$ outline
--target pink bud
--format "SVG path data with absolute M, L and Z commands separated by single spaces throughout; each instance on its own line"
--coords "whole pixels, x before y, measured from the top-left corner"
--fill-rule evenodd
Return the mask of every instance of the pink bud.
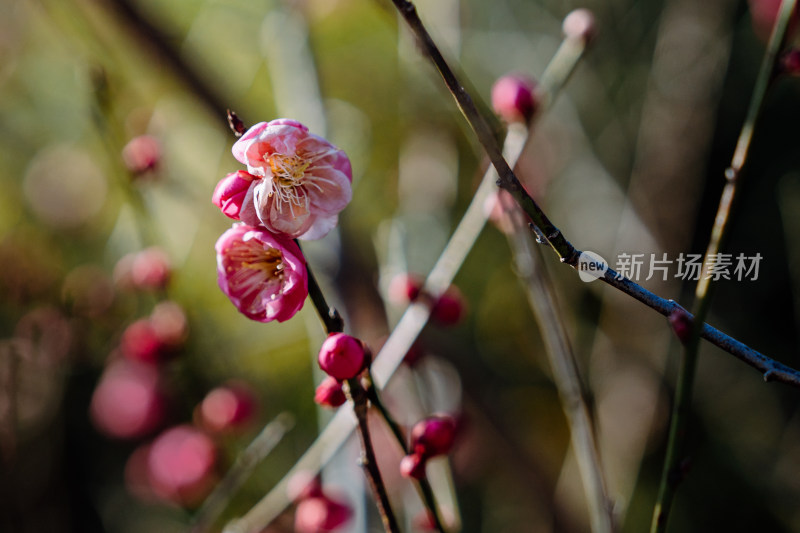
M 593 13 L 589 10 L 585 8 L 581 8 L 572 11 L 564 18 L 562 26 L 562 30 L 566 37 L 570 39 L 580 39 L 587 43 L 595 37 L 596 31 L 595 19 Z
M 532 79 L 519 75 L 506 75 L 497 80 L 492 88 L 491 95 L 492 107 L 498 115 L 508 122 L 528 122 L 536 111 L 539 104 L 539 98 L 536 93 L 537 85 Z
M 239 220 L 239 215 L 253 181 L 258 178 L 243 170 L 227 174 L 217 185 L 212 196 L 212 202 L 227 216 L 235 220 Z M 250 201 L 254 201 L 251 196 Z
M 123 149 L 122 153 L 123 161 L 130 172 L 135 175 L 140 175 L 153 170 L 158 166 L 161 156 L 161 152 L 160 145 L 157 139 L 148 135 L 142 135 L 133 138 Z
M 202 502 L 217 482 L 216 468 L 217 458 L 217 449 L 213 441 L 203 432 L 189 425 L 182 425 L 171 428 L 160 435 L 153 441 L 148 456 L 148 467 L 149 479 L 155 494 L 162 499 L 187 507 L 193 507 Z
M 431 311 L 431 318 L 442 325 L 453 325 L 459 322 L 463 318 L 466 313 L 466 302 L 463 296 L 456 286 L 451 286 L 436 302 Z
M 319 405 L 330 408 L 336 408 L 342 405 L 346 402 L 346 396 L 342 389 L 342 384 L 331 376 L 327 376 L 317 387 L 315 392 L 314 401 Z
M 162 362 L 167 359 L 172 355 L 168 345 L 165 344 L 159 336 L 150 319 L 144 318 L 136 321 L 129 325 L 124 331 L 120 340 L 120 349 L 123 355 L 130 360 L 154 364 Z
M 405 456 L 401 461 L 399 467 L 401 475 L 407 478 L 422 479 L 426 476 L 426 463 L 427 459 L 422 455 L 417 453 L 413 453 Z
M 449 453 L 455 440 L 456 428 L 456 422 L 451 416 L 445 415 L 435 415 L 424 419 L 416 424 L 412 429 L 411 434 L 411 447 L 414 453 L 422 457 L 426 458 Z
M 782 0 L 748 0 L 752 21 L 756 35 L 764 41 L 768 41 L 780 10 Z M 796 6 L 790 18 L 787 34 L 791 37 L 796 27 L 798 19 L 798 11 Z
M 792 76 L 796 76 L 800 75 L 800 49 L 792 48 L 781 55 L 779 63 L 779 72 Z
M 319 352 L 318 361 L 320 368 L 329 375 L 338 380 L 352 379 L 362 371 L 366 361 L 364 345 L 357 339 L 343 333 L 333 333 L 325 340 Z
M 691 337 L 693 326 L 692 321 L 688 313 L 683 308 L 677 307 L 668 315 L 668 320 L 675 334 L 682 343 L 687 343 Z
M 296 533 L 319 533 L 332 532 L 343 526 L 350 518 L 352 514 L 350 507 L 328 497 L 314 497 L 302 500 L 296 507 L 294 529 Z
M 137 253 L 134 257 L 131 267 L 131 282 L 135 288 L 145 290 L 163 289 L 168 283 L 171 272 L 171 267 L 170 262 L 165 252 L 161 249 L 157 247 L 151 247 Z
M 167 300 L 157 303 L 151 313 L 149 321 L 152 328 L 157 338 L 167 347 L 172 349 L 181 347 L 185 343 L 188 333 L 188 323 L 187 318 L 181 306 L 175 302 Z
M 90 417 L 96 428 L 108 436 L 120 439 L 142 438 L 157 429 L 165 419 L 166 411 L 165 395 L 158 372 L 154 367 L 124 360 L 119 360 L 110 364 L 101 377 L 94 391 L 90 406 Z
M 249 386 L 242 382 L 230 382 L 223 386 L 218 387 L 209 392 L 201 403 L 198 410 L 199 423 L 203 428 L 212 433 L 230 433 L 245 429 L 253 422 L 257 409 L 257 401 L 255 393 Z
M 402 273 L 393 277 L 389 285 L 388 294 L 389 300 L 396 304 L 404 304 L 416 300 L 419 296 L 425 281 L 418 275 L 406 273 Z

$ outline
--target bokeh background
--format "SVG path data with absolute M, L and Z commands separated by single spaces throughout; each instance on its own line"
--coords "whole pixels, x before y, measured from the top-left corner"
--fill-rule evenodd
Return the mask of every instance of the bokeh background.
M 298 119 L 348 152 L 354 167 L 354 197 L 335 233 L 306 247 L 309 260 L 352 331 L 377 348 L 403 308 L 383 300 L 393 274 L 429 271 L 477 186 L 485 161 L 449 95 L 396 19 L 390 2 L 371 0 L 244 1 L 240 0 L 2 0 L 0 9 L 0 317 L 0 530 L 10 532 L 185 531 L 192 511 L 136 494 L 124 473 L 131 453 L 170 425 L 190 422 L 207 391 L 233 378 L 247 380 L 258 398 L 257 415 L 249 432 L 215 438 L 222 473 L 262 425 L 283 411 L 293 414 L 296 423 L 271 455 L 258 466 L 215 526 L 246 511 L 274 485 L 312 441 L 327 417 L 312 401 L 319 376 L 312 361 L 323 334 L 311 305 L 286 324 L 255 324 L 242 317 L 217 288 L 213 244 L 230 223 L 209 201 L 218 179 L 239 167 L 229 152 L 234 139 L 224 115 L 230 107 L 248 124 L 285 116 Z M 520 165 L 520 177 L 572 242 L 615 263 L 618 254 L 702 253 L 766 41 L 752 14 L 761 2 L 670 0 L 665 1 L 419 0 L 422 17 L 478 98 L 487 101 L 493 81 L 509 71 L 539 77 L 561 41 L 561 20 L 572 8 L 589 7 L 597 17 L 598 37 L 553 109 L 542 118 Z M 468 303 L 468 315 L 457 327 L 428 327 L 419 341 L 426 363 L 417 368 L 425 409 L 459 411 L 466 423 L 451 463 L 464 531 L 588 531 L 588 517 L 563 415 L 534 320 L 517 279 L 504 235 L 489 225 L 455 279 Z M 690 434 L 691 464 L 676 501 L 670 531 L 800 531 L 800 394 L 784 385 L 763 383 L 759 374 L 716 348 L 705 346 L 701 354 Z M 662 460 L 678 351 L 663 317 L 598 283 L 585 284 L 548 254 L 548 264 L 596 416 L 601 451 L 622 532 L 648 528 Z M 770 91 L 756 135 L 727 252 L 763 256 L 758 281 L 720 281 L 709 322 L 768 355 L 798 368 L 797 305 L 800 301 L 799 80 L 786 76 Z M 132 438 L 110 438 L 90 415 L 90 405 L 105 368 L 118 359 L 124 330 L 166 299 L 178 303 L 187 317 L 188 333 L 157 373 L 166 393 L 158 423 Z M 153 291 L 127 287 L 119 259 L 150 246 L 160 246 L 172 265 L 168 284 Z M 157 141 L 155 168 L 133 173 L 122 157 L 123 147 L 142 134 Z M 638 280 L 652 290 L 690 306 L 691 284 L 682 285 L 674 264 L 668 281 Z M 349 529 L 360 530 L 375 517 L 356 489 L 348 495 L 357 515 Z M 291 508 L 269 531 L 292 530 Z M 330 479 L 346 491 L 357 472 Z

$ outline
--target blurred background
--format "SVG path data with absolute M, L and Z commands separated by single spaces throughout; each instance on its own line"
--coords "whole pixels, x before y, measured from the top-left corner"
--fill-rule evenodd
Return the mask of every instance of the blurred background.
M 212 529 L 250 509 L 292 466 L 330 416 L 313 403 L 314 389 L 322 378 L 312 361 L 324 335 L 311 305 L 284 324 L 256 324 L 239 314 L 217 287 L 214 242 L 230 223 L 209 200 L 216 182 L 241 166 L 229 155 L 234 138 L 226 123 L 226 108 L 234 109 L 247 125 L 280 117 L 296 118 L 347 152 L 354 168 L 354 196 L 336 232 L 304 248 L 328 296 L 342 310 L 348 330 L 378 348 L 405 305 L 384 298 L 395 274 L 427 274 L 467 206 L 487 163 L 434 70 L 423 60 L 387 0 L 179 0 L 3 0 L 0 4 L 0 487 L 0 530 L 10 532 L 185 531 L 199 502 L 264 424 L 285 411 L 295 424 L 234 496 Z M 764 2 L 669 0 L 661 1 L 419 0 L 418 9 L 446 55 L 466 78 L 476 100 L 488 100 L 493 81 L 509 71 L 539 77 L 561 41 L 561 20 L 572 8 L 589 7 L 596 15 L 598 36 L 552 110 L 542 117 L 519 165 L 519 176 L 571 242 L 615 263 L 621 253 L 670 258 L 704 251 L 722 185 L 765 46 Z M 451 411 L 465 422 L 450 463 L 463 531 L 589 531 L 587 512 L 566 425 L 538 330 L 514 270 L 505 236 L 490 224 L 454 280 L 466 300 L 466 315 L 457 325 L 427 327 L 417 345 L 423 359 L 403 371 L 422 382 L 421 411 Z M 800 394 L 782 384 L 765 384 L 758 373 L 713 346 L 702 347 L 689 438 L 691 461 L 671 518 L 671 531 L 800 531 Z M 585 282 L 545 254 L 598 426 L 599 447 L 621 532 L 647 529 L 656 495 L 679 352 L 663 317 L 605 286 Z M 709 322 L 761 352 L 799 368 L 797 306 L 800 299 L 800 153 L 797 149 L 800 81 L 787 75 L 769 92 L 756 134 L 727 253 L 763 256 L 757 280 L 721 280 Z M 205 452 L 201 477 L 189 488 L 153 483 L 141 465 L 142 450 L 171 452 L 164 431 L 178 426 Z M 356 513 L 341 531 L 377 530 L 371 504 L 365 502 L 351 475 L 329 474 Z M 693 283 L 683 284 L 673 263 L 668 280 L 637 280 L 659 294 L 690 306 Z M 291 507 L 268 531 L 292 531 Z M 237 413 L 220 422 L 213 415 L 233 402 Z M 401 423 L 416 422 L 398 403 Z M 227 400 L 209 400 L 221 386 Z

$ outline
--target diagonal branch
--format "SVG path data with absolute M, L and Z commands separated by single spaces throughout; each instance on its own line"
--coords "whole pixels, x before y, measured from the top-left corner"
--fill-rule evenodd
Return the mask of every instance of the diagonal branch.
M 506 161 L 486 122 L 475 106 L 471 98 L 448 65 L 420 19 L 413 3 L 405 0 L 391 0 L 394 4 L 418 40 L 424 53 L 437 69 L 490 159 L 498 174 L 498 185 L 509 192 L 538 229 L 538 233 L 545 238 L 564 263 L 576 268 L 581 254 L 561 233 L 521 185 Z M 773 360 L 704 323 L 700 328 L 700 337 L 704 338 L 762 372 L 766 381 L 778 381 L 800 387 L 800 372 Z M 674 302 L 661 298 L 608 268 L 602 280 L 666 316 L 679 305 Z

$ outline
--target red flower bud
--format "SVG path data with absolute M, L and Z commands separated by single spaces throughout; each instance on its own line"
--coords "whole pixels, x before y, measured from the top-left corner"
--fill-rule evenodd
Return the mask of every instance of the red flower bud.
M 419 296 L 425 281 L 420 277 L 414 274 L 401 273 L 393 277 L 390 283 L 388 291 L 388 296 L 390 301 L 396 304 L 404 304 L 415 301 Z
M 257 401 L 255 393 L 249 386 L 242 382 L 231 382 L 214 389 L 208 393 L 199 406 L 197 413 L 200 425 L 210 433 L 230 433 L 245 429 L 253 422 L 257 409 Z
M 329 375 L 320 383 L 315 392 L 314 401 L 321 406 L 331 408 L 336 408 L 342 405 L 346 402 L 346 396 L 342 389 L 342 383 Z
M 188 507 L 192 507 L 202 502 L 217 482 L 216 468 L 217 460 L 217 449 L 213 441 L 203 432 L 189 425 L 181 425 L 168 430 L 155 439 L 148 454 L 148 465 L 149 479 L 155 494 L 164 500 Z
M 539 98 L 536 93 L 537 85 L 532 79 L 518 75 L 506 75 L 497 80 L 492 88 L 491 95 L 492 107 L 497 114 L 508 122 L 528 122 L 536 111 L 539 104 Z
M 296 507 L 294 529 L 295 533 L 323 533 L 335 531 L 342 526 L 350 519 L 352 512 L 349 506 L 326 496 L 303 499 Z
M 239 215 L 253 181 L 256 177 L 243 170 L 227 174 L 217 185 L 212 196 L 212 202 L 227 216 L 235 220 L 239 220 Z
M 431 311 L 431 318 L 442 325 L 453 325 L 459 322 L 466 313 L 466 302 L 463 296 L 456 286 L 451 286 L 436 302 Z
M 668 315 L 668 320 L 673 331 L 681 342 L 682 343 L 687 343 L 691 337 L 693 326 L 692 321 L 688 313 L 684 309 L 677 307 Z
M 124 360 L 119 360 L 110 364 L 103 374 L 94 391 L 90 406 L 90 416 L 95 427 L 107 436 L 120 439 L 133 439 L 145 437 L 161 425 L 166 415 L 166 397 L 158 371 L 154 367 Z
M 435 415 L 424 419 L 416 424 L 412 429 L 411 434 L 411 448 L 415 454 L 425 458 L 432 457 L 449 453 L 454 443 L 456 431 L 456 422 L 451 416 L 445 415 Z
M 318 360 L 320 368 L 329 375 L 338 380 L 352 379 L 365 368 L 366 358 L 364 345 L 357 339 L 343 333 L 335 333 L 328 336 L 320 349 Z
M 160 145 L 157 139 L 148 135 L 142 135 L 133 138 L 123 149 L 122 154 L 123 161 L 130 172 L 137 176 L 153 170 L 158 166 L 161 158 L 161 152 Z

